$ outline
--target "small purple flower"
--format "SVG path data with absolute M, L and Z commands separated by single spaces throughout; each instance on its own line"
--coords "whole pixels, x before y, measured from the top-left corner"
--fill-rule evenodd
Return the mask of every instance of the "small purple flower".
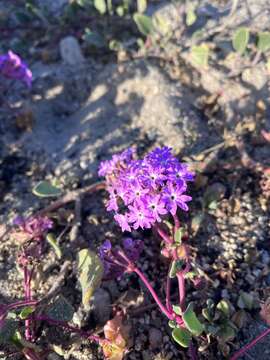
M 117 199 L 116 195 L 112 195 L 114 196 L 111 196 L 106 205 L 107 212 L 108 211 L 113 211 L 111 210 L 117 211 L 118 209 Z
M 108 280 L 121 277 L 128 269 L 128 265 L 126 261 L 121 257 L 121 251 L 125 252 L 124 253 L 131 262 L 135 262 L 138 260 L 143 249 L 143 242 L 140 240 L 134 240 L 130 238 L 123 239 L 123 251 L 121 248 L 117 247 L 113 249 L 110 241 L 106 240 L 100 248 L 99 251 L 99 256 L 103 264 L 104 268 L 104 279 Z
M 0 74 L 7 78 L 19 80 L 23 82 L 29 87 L 31 87 L 32 81 L 32 73 L 25 63 L 23 63 L 19 56 L 12 52 L 13 51 L 8 51 L 8 53 L 4 55 L 0 55 Z
M 161 221 L 160 215 L 164 215 L 168 213 L 167 209 L 165 207 L 165 202 L 162 198 L 161 200 L 161 195 L 157 195 L 153 196 L 149 196 L 147 199 L 147 205 L 153 217 L 159 222 Z
M 123 245 L 124 251 L 127 256 L 132 262 L 136 262 L 139 258 L 143 249 L 143 243 L 142 241 L 137 239 L 135 240 L 134 240 L 131 238 L 127 238 L 123 240 Z
M 183 194 L 184 193 L 186 189 L 186 185 L 182 183 L 182 186 L 176 186 L 170 183 L 169 183 L 165 191 L 164 199 L 166 203 L 166 205 L 171 214 L 175 216 L 177 209 L 178 205 L 182 210 L 187 211 L 188 211 L 188 207 L 185 203 L 192 200 L 192 198 L 191 197 Z
M 114 217 L 115 220 L 117 221 L 121 228 L 123 232 L 126 231 L 127 231 L 131 232 L 131 228 L 128 222 L 127 217 L 126 215 L 120 214 L 116 214 Z
M 151 211 L 145 207 L 144 207 L 143 203 L 140 203 L 133 206 L 131 205 L 128 206 L 129 211 L 129 222 L 133 224 L 133 228 L 137 230 L 140 226 L 142 229 L 147 228 L 151 228 L 152 225 L 155 220 L 151 213 Z
M 39 240 L 47 231 L 53 227 L 53 222 L 47 217 L 30 217 L 25 219 L 22 217 L 18 216 L 13 221 L 14 225 L 18 227 L 19 229 L 19 233 L 20 233 L 27 239 L 32 239 Z

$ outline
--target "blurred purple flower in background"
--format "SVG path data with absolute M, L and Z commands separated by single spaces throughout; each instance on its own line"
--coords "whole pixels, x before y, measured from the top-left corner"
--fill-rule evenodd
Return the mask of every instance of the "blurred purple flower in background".
M 47 231 L 53 227 L 53 222 L 47 217 L 30 217 L 25 219 L 21 216 L 17 216 L 13 221 L 13 224 L 18 227 L 18 232 L 22 234 L 24 239 L 34 239 L 38 240 L 43 236 L 45 235 Z
M 162 222 L 162 217 L 168 214 L 175 215 L 178 208 L 188 212 L 188 207 L 187 202 L 192 201 L 191 197 L 185 194 L 187 187 L 187 182 L 194 180 L 194 174 L 188 168 L 186 164 L 180 163 L 177 158 L 172 155 L 171 148 L 165 147 L 161 148 L 157 148 L 148 154 L 141 160 L 136 160 L 134 157 L 135 153 L 133 149 L 129 149 L 119 154 L 113 156 L 112 160 L 101 162 L 98 175 L 106 177 L 106 185 L 110 196 L 107 205 L 107 210 L 115 213 L 114 218 L 121 227 L 122 231 L 131 231 L 131 229 L 146 228 L 151 228 L 155 222 Z
M 5 77 L 8 78 L 22 81 L 23 82 L 29 87 L 31 87 L 32 81 L 32 72 L 27 66 L 21 59 L 20 57 L 11 51 L 8 51 L 8 53 L 3 55 L 0 55 L 0 74 Z

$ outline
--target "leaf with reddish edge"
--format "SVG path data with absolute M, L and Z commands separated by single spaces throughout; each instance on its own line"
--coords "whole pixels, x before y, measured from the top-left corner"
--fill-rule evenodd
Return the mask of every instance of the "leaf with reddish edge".
M 129 338 L 128 336 L 130 331 L 130 326 L 123 324 L 123 319 L 122 315 L 118 314 L 113 318 L 106 323 L 104 327 L 104 331 L 105 339 L 110 342 L 105 341 L 100 343 L 101 344 L 105 358 L 111 360 L 122 360 L 124 356 L 128 346 L 128 342 Z

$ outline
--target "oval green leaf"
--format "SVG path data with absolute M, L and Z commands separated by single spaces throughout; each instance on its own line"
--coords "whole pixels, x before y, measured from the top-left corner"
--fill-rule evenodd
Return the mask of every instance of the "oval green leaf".
M 204 328 L 203 324 L 199 321 L 193 309 L 192 303 L 190 303 L 185 311 L 182 316 L 184 322 L 187 328 L 193 335 L 198 336 L 203 332 Z
M 94 0 L 94 6 L 98 11 L 99 13 L 103 15 L 104 14 L 105 14 L 107 9 L 106 8 L 106 1 L 104 0 Z
M 139 13 L 144 13 L 147 7 L 147 0 L 137 0 L 137 9 Z
M 190 342 L 192 337 L 190 333 L 187 329 L 181 327 L 179 328 L 174 328 L 172 332 L 172 336 L 175 341 L 180 345 L 185 348 L 189 347 Z
M 270 32 L 260 32 L 258 35 L 258 41 L 257 46 L 259 51 L 264 52 L 265 52 L 270 49 Z
M 29 306 L 24 308 L 23 308 L 20 313 L 19 316 L 20 318 L 24 320 L 24 319 L 28 318 L 30 314 L 32 314 L 35 310 L 35 308 Z
M 187 10 L 186 15 L 186 25 L 189 26 L 193 25 L 196 21 L 197 17 L 193 7 L 191 7 Z
M 34 195 L 45 198 L 48 197 L 55 197 L 61 195 L 62 192 L 61 189 L 53 185 L 47 181 L 41 181 L 36 185 L 32 191 Z
M 87 249 L 81 249 L 78 254 L 78 279 L 80 283 L 82 290 L 82 302 L 85 308 L 89 307 L 90 300 L 94 292 L 100 285 L 102 279 L 103 273 L 103 265 L 100 259 L 94 252 Z
M 245 51 L 247 47 L 249 40 L 249 29 L 245 27 L 240 27 L 235 33 L 233 36 L 233 38 L 232 42 L 234 50 L 238 52 L 239 54 L 243 54 Z
M 209 47 L 205 44 L 203 44 L 199 46 L 193 46 L 191 49 L 191 59 L 194 65 L 197 66 L 202 67 L 206 67 L 208 66 L 209 52 Z
M 136 13 L 133 16 L 133 18 L 139 30 L 142 34 L 146 36 L 150 35 L 153 31 L 154 27 L 153 28 L 153 23 L 151 17 L 142 14 Z
M 225 299 L 223 299 L 218 303 L 216 308 L 220 311 L 227 317 L 231 316 L 230 315 L 231 309 L 229 302 Z

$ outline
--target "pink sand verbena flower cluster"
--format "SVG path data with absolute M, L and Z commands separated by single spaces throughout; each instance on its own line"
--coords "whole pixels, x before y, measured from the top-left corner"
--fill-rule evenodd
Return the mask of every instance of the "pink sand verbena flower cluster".
M 170 214 L 175 215 L 178 207 L 186 212 L 188 209 L 187 203 L 193 198 L 185 194 L 187 187 L 187 182 L 194 180 L 194 174 L 190 172 L 185 164 L 181 163 L 171 154 L 171 149 L 167 147 L 157 148 L 148 154 L 141 160 L 135 159 L 134 149 L 128 149 L 121 153 L 113 156 L 111 160 L 102 162 L 99 169 L 99 175 L 106 177 L 107 190 L 110 196 L 107 206 L 107 210 L 115 212 L 114 218 L 122 228 L 122 231 L 131 231 L 131 229 L 146 228 L 151 228 L 156 222 L 160 222 L 165 215 Z

